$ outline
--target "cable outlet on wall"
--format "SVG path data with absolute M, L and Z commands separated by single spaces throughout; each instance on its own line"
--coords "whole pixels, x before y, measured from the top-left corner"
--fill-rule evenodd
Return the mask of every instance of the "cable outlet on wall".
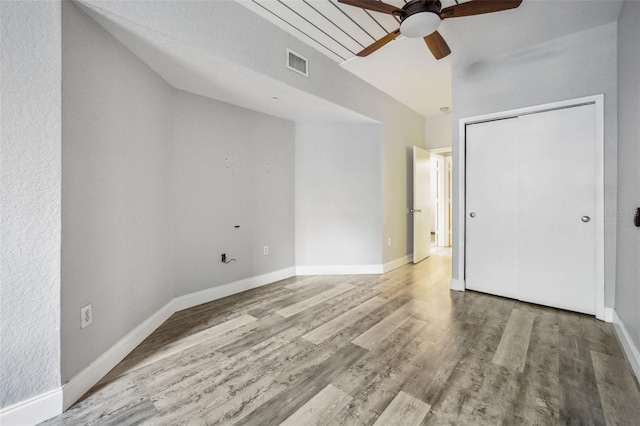
M 265 256 L 269 255 L 269 246 L 267 245 L 265 246 L 263 246 L 263 255 Z
M 92 305 L 90 304 L 82 308 L 81 309 L 81 328 L 83 329 L 91 324 L 92 322 L 93 317 L 92 312 Z

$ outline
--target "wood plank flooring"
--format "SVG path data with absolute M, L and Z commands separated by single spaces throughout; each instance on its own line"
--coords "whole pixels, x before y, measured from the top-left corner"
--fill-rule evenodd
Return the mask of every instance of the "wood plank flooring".
M 280 425 L 480 425 L 513 424 L 640 425 L 640 391 L 611 326 L 592 317 L 473 292 L 450 292 L 451 257 L 432 256 L 419 264 L 402 267 L 383 275 L 296 277 L 176 313 L 117 366 L 71 409 L 44 424 L 53 425 Z

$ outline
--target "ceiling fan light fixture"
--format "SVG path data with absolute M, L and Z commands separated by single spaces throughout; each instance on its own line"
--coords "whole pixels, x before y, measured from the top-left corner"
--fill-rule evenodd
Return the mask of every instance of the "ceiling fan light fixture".
M 438 29 L 441 19 L 439 15 L 433 12 L 427 11 L 416 13 L 406 17 L 402 22 L 400 26 L 400 31 L 403 36 L 410 38 L 421 38 L 431 34 Z

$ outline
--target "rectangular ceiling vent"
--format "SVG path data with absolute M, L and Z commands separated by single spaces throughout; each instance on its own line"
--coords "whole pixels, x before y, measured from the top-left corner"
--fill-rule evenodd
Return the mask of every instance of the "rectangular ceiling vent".
M 309 77 L 308 68 L 308 60 L 302 56 L 291 50 L 287 48 L 287 68 L 304 76 L 308 78 Z

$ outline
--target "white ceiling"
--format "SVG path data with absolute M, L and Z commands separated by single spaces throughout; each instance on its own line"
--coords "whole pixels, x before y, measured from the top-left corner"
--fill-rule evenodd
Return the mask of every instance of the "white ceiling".
M 442 107 L 451 105 L 451 68 L 493 58 L 501 55 L 617 20 L 622 4 L 622 0 L 527 0 L 517 9 L 491 14 L 443 20 L 439 29 L 453 53 L 443 60 L 437 61 L 432 57 L 422 39 L 399 38 L 366 58 L 355 57 L 355 53 L 400 25 L 392 16 L 363 10 L 339 3 L 335 0 L 235 0 L 241 4 L 338 62 L 344 68 L 425 116 L 439 114 Z M 387 3 L 402 7 L 404 0 L 386 0 Z M 455 0 L 442 0 L 442 8 L 455 4 Z
M 300 122 L 308 121 L 374 123 L 373 119 L 364 116 L 349 109 L 303 91 L 217 56 L 212 55 L 195 47 L 170 37 L 158 31 L 112 13 L 101 7 L 100 1 L 90 0 L 78 0 L 77 4 L 90 16 L 158 74 L 173 87 L 185 91 L 285 119 Z M 143 6 L 153 7 L 153 1 L 149 1 Z
M 438 30 L 447 41 L 453 53 L 445 59 L 436 62 L 421 39 L 399 38 L 366 58 L 354 57 L 360 49 L 399 26 L 393 17 L 375 12 L 366 13 L 359 9 L 340 4 L 335 0 L 235 0 L 323 53 L 349 71 L 425 116 L 439 114 L 442 107 L 451 105 L 451 68 L 493 58 L 520 49 L 611 22 L 616 20 L 622 5 L 622 0 L 525 0 L 518 9 L 492 14 L 444 20 Z M 275 116 L 296 121 L 338 121 L 371 122 L 368 118 L 321 98 L 300 90 L 174 39 L 149 26 L 145 26 L 112 13 L 97 0 L 76 0 L 84 10 L 168 82 L 176 88 Z M 147 8 L 152 16 L 156 1 L 140 1 L 135 6 L 143 11 Z M 392 4 L 402 6 L 404 0 L 387 0 Z M 454 0 L 443 0 L 443 7 L 453 4 Z M 271 99 L 276 93 L 278 100 Z

